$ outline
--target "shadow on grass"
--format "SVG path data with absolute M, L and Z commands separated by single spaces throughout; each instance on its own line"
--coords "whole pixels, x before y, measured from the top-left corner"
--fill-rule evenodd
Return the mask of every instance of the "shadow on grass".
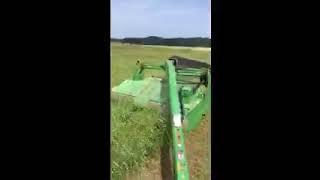
M 172 180 L 173 178 L 172 165 L 170 149 L 170 145 L 168 144 L 166 144 L 161 147 L 160 158 L 162 159 L 160 160 L 161 170 L 161 175 L 163 180 Z M 162 139 L 166 139 L 168 138 L 164 138 Z
M 161 175 L 163 180 L 169 180 L 173 179 L 172 163 L 171 152 L 170 153 L 171 145 L 171 127 L 170 114 L 168 100 L 168 87 L 166 79 L 164 78 L 161 83 L 161 93 L 160 95 L 162 100 L 161 107 L 161 113 L 162 117 L 166 119 L 167 124 L 166 129 L 164 134 L 163 132 L 162 142 L 162 146 L 160 152 L 160 157 Z

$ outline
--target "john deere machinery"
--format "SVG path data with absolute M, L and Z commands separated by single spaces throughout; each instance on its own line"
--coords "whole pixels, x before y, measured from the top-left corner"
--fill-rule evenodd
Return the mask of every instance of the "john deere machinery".
M 174 176 L 176 180 L 189 180 L 189 174 L 188 165 L 186 157 L 184 130 L 189 132 L 195 129 L 199 124 L 205 115 L 210 110 L 211 96 L 211 70 L 209 64 L 197 60 L 189 59 L 177 56 L 173 56 L 165 60 L 163 64 L 157 65 L 146 64 L 137 60 L 138 69 L 134 73 L 132 78 L 124 81 L 119 85 L 112 88 L 112 92 L 118 95 L 131 96 L 137 104 L 144 105 L 144 106 L 151 105 L 161 106 L 163 104 L 167 104 L 168 111 L 170 115 L 170 119 L 172 130 L 172 159 Z M 165 76 L 161 78 L 157 77 L 145 77 L 146 70 L 160 71 L 164 72 Z

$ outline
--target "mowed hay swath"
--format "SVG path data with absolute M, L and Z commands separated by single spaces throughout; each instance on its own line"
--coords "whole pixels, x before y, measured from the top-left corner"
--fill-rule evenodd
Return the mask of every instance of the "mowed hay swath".
M 155 110 L 147 108 L 142 108 L 134 105 L 133 102 L 125 98 L 118 99 L 113 99 L 111 103 L 112 108 L 111 112 L 112 120 L 111 124 L 112 140 L 111 148 L 112 164 L 112 179 L 119 179 L 125 175 L 128 171 L 140 166 L 153 151 L 160 145 L 161 141 L 162 134 L 165 127 L 164 121 L 160 117 L 159 113 Z
M 120 179 L 126 175 L 129 171 L 142 166 L 145 160 L 150 157 L 150 154 L 157 153 L 158 147 L 162 145 L 162 138 L 167 129 L 166 128 L 166 122 L 168 119 L 161 118 L 160 112 L 156 109 L 138 107 L 132 103 L 134 102 L 128 98 L 114 97 L 111 102 L 111 131 L 112 135 L 111 152 L 112 179 Z M 116 43 L 111 43 L 111 83 L 112 87 L 118 85 L 126 79 L 131 79 L 133 72 L 137 69 L 136 61 L 139 60 L 145 63 L 156 64 L 162 64 L 170 56 L 175 55 L 197 59 L 201 59 L 208 60 L 208 52 L 202 51 L 193 51 L 192 48 L 188 49 L 150 47 L 146 47 L 139 45 L 131 45 Z M 151 74 L 156 76 L 164 73 L 161 72 L 152 71 Z

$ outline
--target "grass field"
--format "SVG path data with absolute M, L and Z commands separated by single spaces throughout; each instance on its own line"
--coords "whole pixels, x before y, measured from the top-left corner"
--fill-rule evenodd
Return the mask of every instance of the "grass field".
M 159 179 L 164 178 L 163 169 L 163 154 L 170 155 L 162 150 L 168 146 L 167 127 L 168 119 L 162 117 L 160 112 L 156 109 L 136 107 L 129 99 L 123 98 L 113 98 L 111 102 L 111 126 L 112 138 L 111 143 L 112 179 L 122 179 L 131 172 L 130 179 L 135 179 L 135 175 L 157 174 Z M 209 54 L 207 50 L 198 50 L 195 48 L 176 48 L 172 47 L 168 48 L 136 45 L 125 45 L 118 43 L 111 43 L 111 86 L 113 87 L 121 83 L 123 80 L 131 78 L 133 73 L 136 68 L 136 61 L 139 60 L 146 63 L 155 64 L 161 64 L 169 57 L 175 55 L 198 59 L 209 60 Z M 190 134 L 186 134 L 186 138 L 187 158 L 191 175 L 191 179 L 207 179 L 209 174 L 208 135 L 208 121 L 206 118 L 199 128 Z

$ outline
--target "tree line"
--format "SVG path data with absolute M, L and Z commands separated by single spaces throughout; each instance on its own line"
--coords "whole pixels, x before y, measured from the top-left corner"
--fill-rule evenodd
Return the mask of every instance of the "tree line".
M 211 39 L 207 38 L 196 37 L 190 38 L 165 38 L 154 36 L 148 36 L 150 37 L 142 38 L 125 38 L 123 39 L 111 38 L 111 42 L 117 42 L 133 44 L 148 45 L 156 45 L 175 46 L 179 46 L 198 47 L 211 47 Z

